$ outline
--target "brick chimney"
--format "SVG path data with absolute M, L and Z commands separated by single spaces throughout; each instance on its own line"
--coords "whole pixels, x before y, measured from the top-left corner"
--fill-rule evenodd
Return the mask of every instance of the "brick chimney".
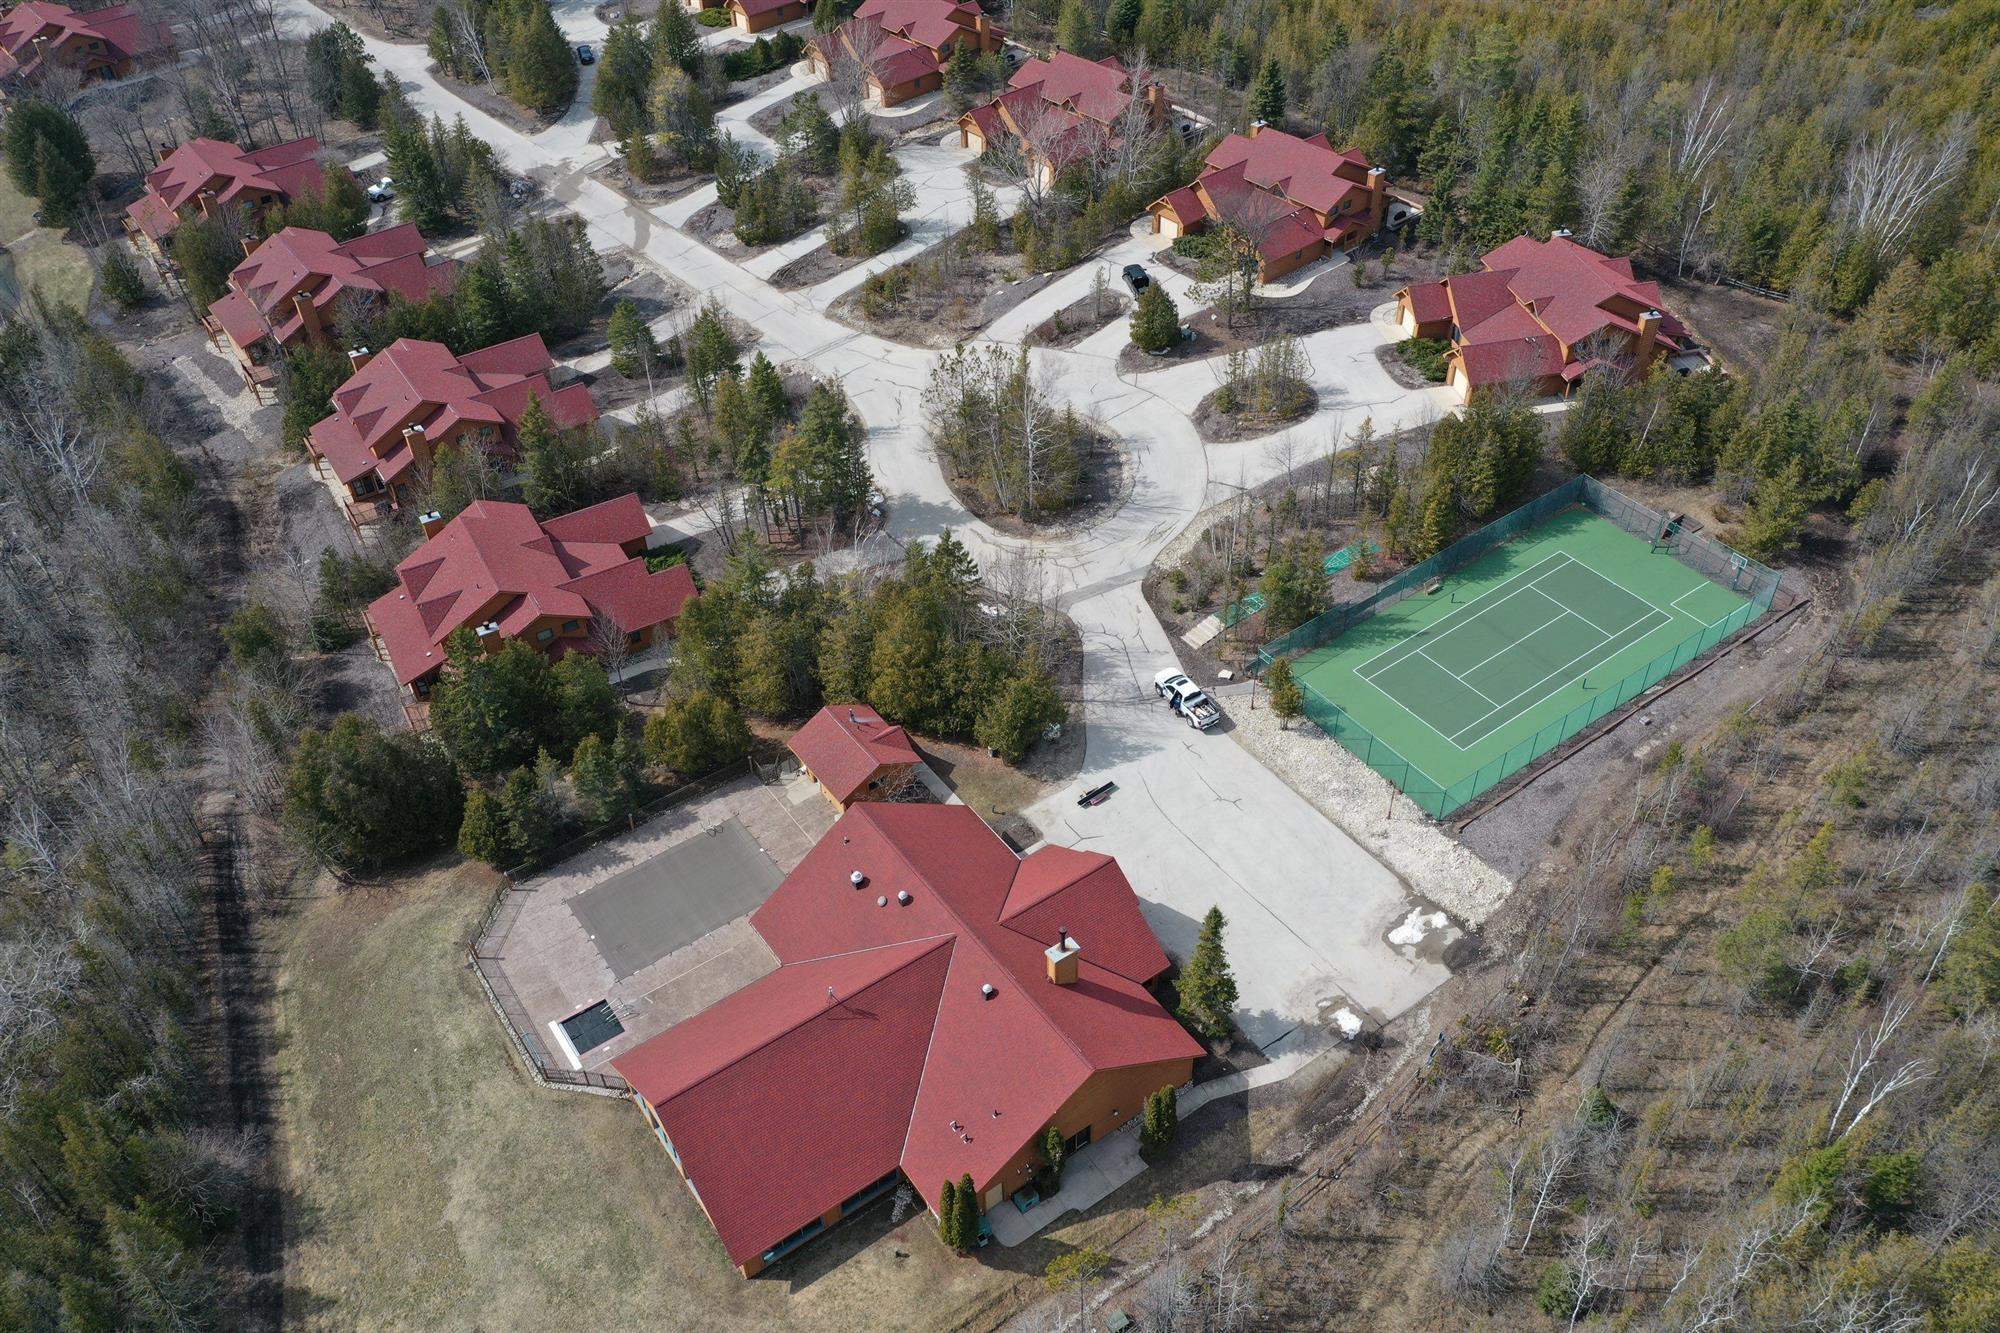
M 1642 372 L 1650 365 L 1656 349 L 1658 332 L 1664 315 L 1659 309 L 1648 309 L 1639 316 L 1634 353 L 1634 371 Z
M 1573 234 L 1570 229 L 1564 228 L 1556 228 L 1551 233 L 1550 240 L 1564 239 L 1570 239 Z
M 489 621 L 478 626 L 475 631 L 478 644 L 483 652 L 490 654 L 498 653 L 502 646 L 502 638 L 498 624 L 494 621 Z
M 246 235 L 239 240 L 245 259 L 251 258 L 260 243 L 257 238 Z
M 314 304 L 309 290 L 302 288 L 293 294 L 293 305 L 300 321 L 302 333 L 310 339 L 324 332 L 319 311 Z
M 421 463 L 428 463 L 429 455 L 422 450 L 426 440 L 426 429 L 423 424 L 417 423 L 405 427 L 402 433 L 403 442 L 415 459 Z
M 419 516 L 419 521 L 423 534 L 426 539 L 433 537 L 446 526 L 446 521 L 440 511 L 432 510 Z
M 1370 201 L 1369 206 L 1372 219 L 1378 227 L 1385 215 L 1387 175 L 1386 169 L 1381 167 L 1370 167 L 1367 173 L 1367 185 Z
M 1256 119 L 1251 122 L 1248 131 L 1248 137 L 1254 138 L 1266 128 L 1266 123 L 1260 119 Z
M 350 363 L 350 375 L 357 374 L 362 370 L 372 361 L 373 355 L 372 351 L 364 345 L 350 350 L 347 355 Z
M 1057 943 L 1045 951 L 1045 956 L 1049 980 L 1054 984 L 1067 986 L 1076 984 L 1078 979 L 1080 947 L 1065 929 L 1059 927 Z
M 198 211 L 204 218 L 212 216 L 214 202 L 216 198 L 215 192 L 211 189 L 204 188 L 198 192 L 196 199 Z
M 1144 95 L 1152 121 L 1155 125 L 1164 123 L 1168 118 L 1169 110 L 1163 86 L 1156 81 L 1145 85 Z

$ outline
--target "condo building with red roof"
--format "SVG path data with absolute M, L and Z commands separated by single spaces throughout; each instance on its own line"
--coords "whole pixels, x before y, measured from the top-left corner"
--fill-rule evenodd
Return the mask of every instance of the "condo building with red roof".
M 1104 148 L 1115 147 L 1130 129 L 1136 105 L 1146 124 L 1156 128 L 1166 123 L 1167 106 L 1162 85 L 1152 81 L 1135 90 L 1130 74 L 1115 55 L 1092 61 L 1058 49 L 1046 60 L 1030 59 L 1014 72 L 1006 91 L 989 103 L 966 112 L 958 121 L 962 147 L 980 151 L 1005 145 L 1020 145 L 1047 179 Z
M 944 69 L 958 52 L 998 52 L 1004 44 L 1005 29 L 991 21 L 974 0 L 864 0 L 853 16 L 834 31 L 814 38 L 808 45 L 808 56 L 818 76 L 830 79 L 838 68 L 857 63 L 862 69 L 864 99 L 888 108 L 942 86 Z
M 427 262 L 426 242 L 414 224 L 404 224 L 337 243 L 327 232 L 287 226 L 260 242 L 244 239 L 246 258 L 229 275 L 227 293 L 211 304 L 204 320 L 212 338 L 226 339 L 253 390 L 275 376 L 274 360 L 300 344 L 331 345 L 343 303 L 385 304 L 392 295 L 414 303 L 451 289 L 459 269 L 457 261 Z
M 1335 151 L 1323 133 L 1305 139 L 1255 124 L 1249 135 L 1232 134 L 1211 152 L 1198 179 L 1150 204 L 1155 233 L 1171 238 L 1198 233 L 1225 222 L 1242 230 L 1259 251 L 1258 281 L 1267 283 L 1331 253 L 1352 251 L 1382 228 L 1389 209 L 1388 174 L 1356 149 Z
M 747 34 L 756 34 L 809 16 L 812 10 L 805 0 L 728 0 L 726 5 L 733 28 Z
M 144 60 L 171 50 L 173 37 L 167 24 L 148 21 L 131 5 L 120 4 L 84 11 L 46 0 L 29 0 L 0 14 L 0 80 L 30 81 L 57 65 L 78 71 L 83 82 L 125 78 Z
M 145 193 L 126 209 L 126 230 L 136 243 L 158 255 L 181 220 L 196 216 L 210 216 L 233 207 L 242 210 L 246 221 L 255 221 L 270 207 L 319 194 L 323 187 L 323 170 L 346 171 L 344 166 L 322 166 L 318 138 L 307 137 L 253 150 L 219 140 L 195 138 L 174 149 L 145 177 Z
M 636 494 L 627 494 L 566 515 L 539 522 L 525 504 L 478 500 L 447 523 L 434 518 L 425 524 L 427 540 L 396 566 L 398 586 L 370 604 L 364 615 L 373 642 L 409 695 L 405 712 L 420 726 L 428 693 L 446 664 L 445 640 L 460 629 L 472 629 L 482 650 L 495 653 L 508 641 L 521 640 L 557 659 L 569 652 L 597 652 L 613 633 L 632 651 L 644 650 L 669 631 L 697 590 L 685 564 L 651 572 L 644 557 L 653 526 Z
M 837 810 L 845 811 L 853 802 L 888 798 L 907 785 L 921 760 L 903 727 L 888 723 L 878 712 L 862 703 L 825 706 L 791 737 L 789 748 Z
M 517 427 L 531 399 L 537 399 L 557 429 L 579 428 L 597 420 L 597 410 L 584 384 L 554 388 L 548 376 L 554 362 L 539 334 L 532 334 L 458 357 L 440 343 L 405 338 L 374 354 L 362 348 L 349 353 L 354 372 L 332 395 L 334 413 L 312 426 L 305 443 L 315 466 L 338 483 L 335 491 L 353 525 L 381 520 L 402 507 L 413 487 L 427 476 L 436 451 L 448 445 L 480 449 L 505 460 L 515 457 Z
M 1583 376 L 1597 370 L 1642 376 L 1663 356 L 1685 371 L 1707 363 L 1682 322 L 1664 310 L 1658 283 L 1638 279 L 1628 258 L 1610 258 L 1573 240 L 1567 231 L 1558 230 L 1546 241 L 1522 235 L 1487 253 L 1480 271 L 1404 288 L 1398 295 L 1400 324 L 1412 337 L 1448 340 L 1447 383 L 1465 400 L 1477 392 L 1503 390 L 1543 395 L 1566 394 Z
M 981 1212 L 1004 1206 L 1044 1165 L 1040 1141 L 1052 1126 L 1074 1150 L 1135 1124 L 1150 1093 L 1187 1083 L 1202 1049 L 1147 989 L 1170 966 L 1123 872 L 1110 856 L 1048 846 L 1020 858 L 966 806 L 860 803 L 850 808 L 750 919 L 779 960 L 779 968 L 613 1061 L 655 1134 L 712 1223 L 737 1270 L 749 1277 L 906 1179 L 935 1212 L 943 1182 L 972 1177 Z

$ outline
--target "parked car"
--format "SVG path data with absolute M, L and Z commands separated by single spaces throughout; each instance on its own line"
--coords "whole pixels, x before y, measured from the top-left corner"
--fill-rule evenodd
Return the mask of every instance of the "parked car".
M 579 64 L 587 66 L 594 64 L 597 58 L 592 44 L 585 43 L 577 45 L 576 56 Z
M 1142 293 L 1151 283 L 1150 275 L 1143 266 L 1135 263 L 1126 265 L 1122 271 L 1123 279 L 1135 297 Z
M 375 183 L 366 188 L 366 197 L 372 203 L 385 203 L 394 199 L 395 195 L 391 178 L 385 176 Z
M 1195 683 L 1182 673 L 1168 669 L 1157 674 L 1155 680 L 1156 693 L 1168 700 L 1172 711 L 1185 719 L 1189 726 L 1205 731 L 1221 721 L 1221 710 Z

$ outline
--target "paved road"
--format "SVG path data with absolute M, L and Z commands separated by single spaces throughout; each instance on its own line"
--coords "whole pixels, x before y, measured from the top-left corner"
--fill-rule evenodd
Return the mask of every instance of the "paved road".
M 1205 448 L 1187 414 L 1215 380 L 1198 362 L 1129 376 L 1117 371 L 1122 321 L 1073 350 L 1036 349 L 1033 363 L 1056 397 L 1090 411 L 1119 434 L 1134 486 L 1125 504 L 1078 534 L 1034 541 L 1085 639 L 1087 755 L 1080 787 L 1116 780 L 1120 795 L 1087 813 L 1060 795 L 1029 812 L 1052 841 L 1102 848 L 1121 857 L 1169 951 L 1185 958 L 1200 916 L 1214 903 L 1230 920 L 1241 993 L 1240 1023 L 1260 1045 L 1290 1048 L 1316 1036 L 1328 1004 L 1351 1003 L 1385 1018 L 1402 1012 L 1445 977 L 1442 967 L 1415 961 L 1380 938 L 1407 907 L 1403 886 L 1386 869 L 1224 734 L 1192 734 L 1149 701 L 1151 674 L 1175 660 L 1168 637 L 1139 594 L 1139 580 L 1161 548 L 1205 505 L 1281 471 L 1288 442 L 1298 463 L 1334 448 L 1337 429 L 1369 416 L 1381 432 L 1440 415 L 1449 407 L 1442 390 L 1402 390 L 1378 366 L 1373 350 L 1395 334 L 1379 319 L 1302 339 L 1327 411 L 1271 439 Z M 921 395 L 937 354 L 858 332 L 823 313 L 837 282 L 802 292 L 781 292 L 755 273 L 676 229 L 702 205 L 685 199 L 656 211 L 631 202 L 581 170 L 573 118 L 532 137 L 466 105 L 428 75 L 424 50 L 367 40 L 367 48 L 423 111 L 462 115 L 514 171 L 538 174 L 555 200 L 586 219 L 600 248 L 624 248 L 722 305 L 757 330 L 771 359 L 803 363 L 841 381 L 869 430 L 870 465 L 889 501 L 891 546 L 954 530 L 984 562 L 1023 546 L 970 516 L 949 493 L 922 432 Z M 923 200 L 918 226 L 928 236 L 962 224 L 970 210 L 957 150 L 919 145 L 899 152 Z M 1067 275 L 991 331 L 1006 343 L 1089 288 L 1089 273 Z M 332 21 L 307 0 L 279 0 L 307 28 Z M 587 32 L 575 2 L 559 11 L 567 33 Z M 1150 243 L 1136 236 L 1114 252 L 1146 253 Z

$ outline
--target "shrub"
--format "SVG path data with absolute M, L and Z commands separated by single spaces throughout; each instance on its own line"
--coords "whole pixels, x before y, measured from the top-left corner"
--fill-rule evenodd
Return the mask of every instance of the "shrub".
M 1210 233 L 1198 233 L 1179 236 L 1172 241 L 1171 248 L 1175 255 L 1189 260 L 1198 261 L 1210 255 L 1214 248 L 1215 236 Z
M 1141 293 L 1130 322 L 1132 342 L 1145 352 L 1165 352 L 1180 340 L 1180 323 L 1178 310 L 1172 298 L 1160 283 L 1154 281 Z
M 1451 345 L 1446 340 L 1413 338 L 1398 344 L 1398 354 L 1404 362 L 1423 375 L 1428 381 L 1441 384 L 1446 378 L 1446 355 Z
M 444 844 L 458 827 L 465 793 L 444 750 L 425 738 L 403 730 L 387 731 L 357 713 L 341 716 L 327 732 L 307 731 L 301 736 L 286 777 L 284 806 L 287 823 L 314 856 L 326 864 L 353 869 L 371 869 Z
M 716 8 L 702 11 L 695 15 L 696 22 L 703 26 L 713 28 L 720 28 L 729 26 L 732 20 L 728 11 L 724 8 Z
M 122 310 L 129 311 L 143 304 L 148 296 L 148 289 L 138 265 L 124 248 L 114 245 L 106 248 L 99 276 L 101 289 L 105 297 Z
M 1538 1308 L 1552 1318 L 1565 1319 L 1573 1313 L 1577 1296 L 1575 1275 L 1567 1263 L 1556 1259 L 1544 1266 L 1537 1281 L 1534 1299 Z

